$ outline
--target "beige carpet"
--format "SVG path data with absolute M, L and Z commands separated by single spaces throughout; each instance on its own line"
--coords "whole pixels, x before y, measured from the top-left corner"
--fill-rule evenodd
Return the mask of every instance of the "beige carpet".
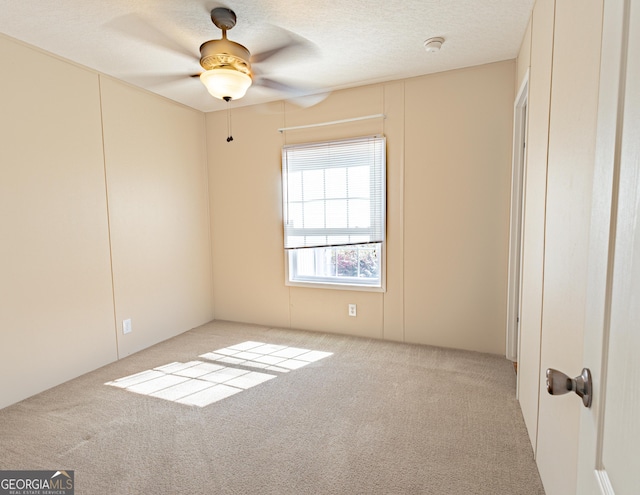
M 544 494 L 515 394 L 515 377 L 512 364 L 500 356 L 307 332 L 293 331 L 226 322 L 213 322 L 9 407 L 0 411 L 0 469 L 74 470 L 77 495 L 134 494 L 432 494 L 533 495 Z M 231 368 L 257 376 L 267 374 L 276 377 L 244 389 L 239 382 L 227 382 L 236 394 L 202 407 L 144 395 L 105 383 L 172 363 L 187 363 L 195 361 L 207 362 L 210 369 Z M 208 361 L 198 356 L 248 341 L 332 353 L 317 360 L 274 370 L 251 360 L 235 364 Z

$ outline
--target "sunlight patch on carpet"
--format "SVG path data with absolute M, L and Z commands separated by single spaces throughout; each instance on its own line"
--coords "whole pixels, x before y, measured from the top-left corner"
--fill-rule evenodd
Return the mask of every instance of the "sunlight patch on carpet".
M 278 375 L 232 367 L 228 365 L 237 365 L 284 373 L 297 369 L 324 358 L 333 353 L 248 341 L 240 344 L 203 354 L 199 357 L 215 362 L 191 361 L 185 363 L 175 362 L 114 380 L 104 384 L 132 392 L 183 404 L 204 407 L 275 378 Z
M 279 345 L 267 344 L 260 342 L 248 341 L 239 344 L 200 355 L 201 358 L 220 363 L 240 365 L 250 367 L 285 373 L 302 367 L 332 355 L 333 353 Z

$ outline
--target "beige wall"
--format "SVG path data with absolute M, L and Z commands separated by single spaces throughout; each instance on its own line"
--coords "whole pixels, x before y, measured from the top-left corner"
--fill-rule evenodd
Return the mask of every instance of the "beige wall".
M 0 408 L 114 360 L 116 356 L 104 172 L 102 152 L 98 75 L 67 64 L 0 37 L 0 54 L 4 70 L 0 71 L 0 131 L 2 138 L 0 149 L 0 335 Z M 42 84 L 31 77 L 34 66 L 47 74 L 47 84 Z
M 213 319 L 205 134 L 203 114 L 130 87 L 108 78 L 101 78 L 101 86 L 108 199 L 110 218 L 113 273 L 119 356 L 125 356 Z M 124 336 L 121 331 L 122 320 L 132 319 L 132 332 Z
M 407 341 L 494 353 L 504 354 L 505 342 L 511 159 L 515 67 L 513 61 L 451 72 L 408 81 L 406 86 L 405 179 L 405 333 Z
M 217 164 L 216 168 L 210 167 L 210 201 L 214 280 L 213 299 L 217 319 L 243 321 L 278 326 L 289 326 L 288 294 L 277 275 L 284 271 L 280 215 L 281 206 L 279 172 L 280 135 L 275 130 L 283 125 L 280 110 L 282 102 L 259 107 L 234 109 L 232 114 L 233 142 L 227 143 L 227 114 L 222 112 L 207 115 L 208 162 Z
M 217 318 L 475 350 L 496 353 L 504 353 L 510 164 L 515 64 L 509 61 L 385 84 L 380 84 L 335 92 L 318 105 L 303 110 L 289 103 L 232 109 L 233 142 L 226 143 L 226 111 L 207 114 L 207 122 L 213 242 L 214 302 Z M 280 151 L 283 144 L 342 138 L 382 132 L 387 136 L 388 224 L 387 293 L 285 287 L 281 214 Z M 382 113 L 386 118 L 278 133 L 276 129 Z M 347 317 L 347 304 L 358 304 L 358 317 Z
M 0 57 L 5 70 L 0 72 L 0 131 L 4 139 L 0 151 L 0 302 L 0 408 L 113 361 L 122 356 L 210 320 L 213 316 L 211 300 L 211 280 L 205 158 L 204 115 L 114 81 L 4 37 L 0 37 Z M 133 317 L 133 333 L 122 338 L 120 319 Z M 47 73 L 46 85 L 31 77 L 34 66 Z

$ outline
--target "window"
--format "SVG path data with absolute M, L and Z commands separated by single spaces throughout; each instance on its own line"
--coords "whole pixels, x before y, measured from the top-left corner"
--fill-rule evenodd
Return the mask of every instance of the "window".
M 285 146 L 282 154 L 283 180 L 284 242 L 287 253 L 287 283 L 291 285 L 325 284 L 334 287 L 352 287 L 382 289 L 384 276 L 383 249 L 385 230 L 385 138 L 377 136 L 330 142 Z

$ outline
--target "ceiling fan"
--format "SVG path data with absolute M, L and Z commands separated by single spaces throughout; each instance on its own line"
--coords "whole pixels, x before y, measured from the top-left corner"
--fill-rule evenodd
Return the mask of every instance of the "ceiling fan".
M 236 14 L 228 8 L 218 7 L 211 10 L 211 17 L 213 24 L 222 31 L 222 38 L 208 41 L 200 45 L 200 64 L 205 71 L 198 76 L 202 82 L 212 96 L 226 101 L 235 100 L 243 97 L 253 83 L 274 89 L 293 97 L 300 96 L 305 93 L 302 89 L 293 87 L 264 77 L 257 77 L 257 70 L 251 65 L 260 63 L 277 54 L 295 46 L 303 44 L 302 39 L 292 39 L 287 43 L 262 53 L 252 56 L 249 50 L 244 46 L 227 38 L 227 31 L 231 29 L 236 25 L 237 19 Z
M 259 53 L 252 53 L 244 46 L 228 38 L 226 33 L 236 25 L 236 13 L 222 6 L 209 11 L 213 24 L 222 31 L 222 37 L 204 42 L 200 47 L 200 65 L 203 71 L 192 71 L 175 73 L 133 74 L 122 78 L 134 84 L 138 83 L 146 87 L 166 85 L 199 77 L 209 93 L 216 98 L 228 101 L 241 99 L 250 87 L 258 86 L 275 92 L 283 98 L 292 102 L 301 107 L 313 106 L 328 97 L 328 91 L 312 86 L 297 86 L 264 76 L 278 64 L 286 63 L 302 56 L 306 59 L 318 54 L 318 47 L 307 39 L 283 28 L 277 28 L 277 35 L 271 39 L 272 43 Z M 169 32 L 177 33 L 175 29 L 160 28 L 157 24 L 136 13 L 131 13 L 108 22 L 110 28 L 125 36 L 154 45 L 162 50 L 178 54 L 195 62 L 193 48 L 185 45 L 184 41 L 189 36 L 183 31 L 180 40 Z

